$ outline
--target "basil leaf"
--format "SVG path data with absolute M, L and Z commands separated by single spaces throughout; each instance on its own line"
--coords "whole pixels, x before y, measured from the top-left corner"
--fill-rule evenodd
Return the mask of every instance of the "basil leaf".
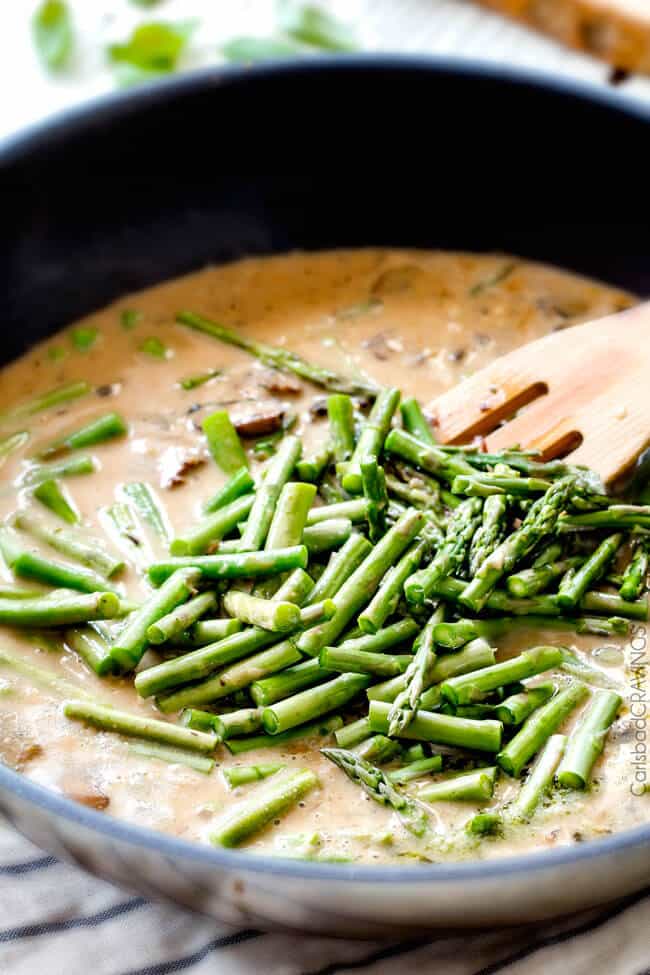
M 277 7 L 279 28 L 293 39 L 309 45 L 331 51 L 354 51 L 358 47 L 355 34 L 351 27 L 318 6 L 310 4 L 301 5 L 289 0 L 279 0 Z
M 55 71 L 62 68 L 68 60 L 72 51 L 74 40 L 71 16 L 66 3 L 61 0 L 43 0 L 32 19 L 32 33 L 35 46 L 42 64 L 49 70 Z
M 298 56 L 306 53 L 305 48 L 289 38 L 243 36 L 234 38 L 221 47 L 221 53 L 227 61 L 235 63 L 254 63 L 272 59 Z
M 108 50 L 108 56 L 116 68 L 118 79 L 122 84 L 132 84 L 153 79 L 160 75 L 171 73 L 175 70 L 179 59 L 196 26 L 196 21 L 175 22 L 154 22 L 143 24 L 135 28 L 129 39 L 124 43 L 111 45 Z

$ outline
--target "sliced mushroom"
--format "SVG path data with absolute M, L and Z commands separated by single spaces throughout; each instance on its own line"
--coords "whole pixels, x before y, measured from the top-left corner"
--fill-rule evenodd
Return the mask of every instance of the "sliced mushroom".
M 273 369 L 262 369 L 258 376 L 259 385 L 269 392 L 275 395 L 299 395 L 303 390 L 301 383 L 292 376 Z
M 233 424 L 238 433 L 243 437 L 252 438 L 266 435 L 282 430 L 285 412 L 283 407 L 261 403 L 247 411 L 245 407 L 239 410 L 233 410 L 230 415 Z
M 177 446 L 166 448 L 160 456 L 158 464 L 160 473 L 160 482 L 162 487 L 169 489 L 184 483 L 187 476 L 191 471 L 203 465 L 206 461 L 206 456 L 199 448 L 193 447 L 189 448 Z

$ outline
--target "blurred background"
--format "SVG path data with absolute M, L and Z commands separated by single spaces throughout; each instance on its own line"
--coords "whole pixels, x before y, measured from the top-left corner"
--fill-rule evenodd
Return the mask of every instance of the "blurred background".
M 650 103 L 650 78 L 565 47 L 480 5 L 508 6 L 505 0 L 315 0 L 306 4 L 285 0 L 86 0 L 13 0 L 3 19 L 3 57 L 0 63 L 3 96 L 0 100 L 0 135 L 5 135 L 54 112 L 124 86 L 155 81 L 157 77 L 230 61 L 250 62 L 273 56 L 300 56 L 341 50 L 411 52 L 486 60 L 532 68 L 560 76 L 571 76 L 591 85 L 608 86 L 619 98 Z M 620 28 L 619 13 L 630 14 L 636 46 L 644 49 L 650 64 L 650 0 L 586 0 L 598 13 L 600 34 Z M 555 0 L 555 8 L 569 11 L 580 6 L 577 0 Z

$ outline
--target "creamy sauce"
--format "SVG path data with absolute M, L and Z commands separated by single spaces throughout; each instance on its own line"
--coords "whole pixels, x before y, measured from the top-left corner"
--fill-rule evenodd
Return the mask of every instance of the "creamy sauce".
M 306 454 L 326 436 L 326 421 L 309 413 L 323 392 L 305 383 L 275 392 L 267 371 L 245 353 L 175 324 L 175 312 L 186 307 L 352 376 L 359 373 L 418 397 L 423 404 L 502 353 L 554 330 L 616 311 L 632 303 L 622 292 L 551 268 L 500 256 L 368 250 L 250 260 L 194 274 L 122 300 L 41 344 L 2 371 L 0 410 L 74 378 L 91 381 L 97 391 L 62 408 L 29 419 L 30 441 L 5 462 L 0 513 L 4 517 L 29 503 L 27 492 L 10 487 L 38 446 L 112 408 L 130 422 L 130 436 L 91 449 L 102 469 L 93 475 L 65 480 L 90 534 L 106 537 L 99 510 L 114 501 L 118 484 L 139 479 L 155 485 L 177 533 L 199 519 L 201 505 L 225 480 L 208 456 L 199 427 L 201 418 L 219 405 L 243 414 L 262 399 L 272 412 L 279 405 L 298 416 L 294 431 L 303 437 Z M 221 767 L 279 761 L 317 770 L 322 787 L 247 844 L 257 851 L 387 862 L 485 857 L 579 842 L 649 820 L 650 799 L 634 796 L 633 735 L 626 708 L 616 723 L 588 793 L 573 792 L 550 801 L 529 827 L 508 829 L 503 839 L 464 839 L 463 824 L 476 810 L 473 804 L 439 803 L 431 807 L 432 835 L 422 842 L 405 832 L 392 812 L 375 804 L 319 753 L 319 741 L 299 741 L 287 747 L 249 752 L 236 758 L 220 747 L 215 771 L 210 775 L 136 755 L 125 738 L 88 729 L 63 717 L 60 696 L 0 666 L 0 749 L 5 760 L 36 782 L 101 809 L 108 815 L 204 843 L 219 812 L 258 785 L 227 789 Z M 118 707 L 159 717 L 152 703 L 139 699 L 130 680 L 99 679 L 53 635 L 21 634 L 4 626 L 0 644 Z M 537 630 L 498 641 L 499 659 L 536 643 L 567 644 L 590 656 L 590 661 L 629 695 L 631 650 L 626 641 Z M 148 591 L 132 567 L 119 578 L 125 592 L 138 599 Z M 197 389 L 183 390 L 178 380 L 211 368 L 220 373 Z M 490 808 L 499 806 L 517 791 L 516 781 L 502 775 Z M 73 332 L 79 328 L 96 330 L 96 338 L 84 352 L 74 347 Z M 153 336 L 166 347 L 161 358 L 142 350 Z M 132 327 L 123 327 L 122 312 L 136 310 Z

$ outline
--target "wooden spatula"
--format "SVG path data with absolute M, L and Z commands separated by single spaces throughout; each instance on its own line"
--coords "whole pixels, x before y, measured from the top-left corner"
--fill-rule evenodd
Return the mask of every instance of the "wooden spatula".
M 548 335 L 498 359 L 432 402 L 426 411 L 433 417 L 437 439 L 448 444 L 468 443 L 476 436 L 486 436 L 488 451 L 499 450 L 518 445 L 526 449 L 539 449 L 545 459 L 566 455 L 571 463 L 584 464 L 596 470 L 607 484 L 623 474 L 650 441 L 650 302 L 605 318 Z

